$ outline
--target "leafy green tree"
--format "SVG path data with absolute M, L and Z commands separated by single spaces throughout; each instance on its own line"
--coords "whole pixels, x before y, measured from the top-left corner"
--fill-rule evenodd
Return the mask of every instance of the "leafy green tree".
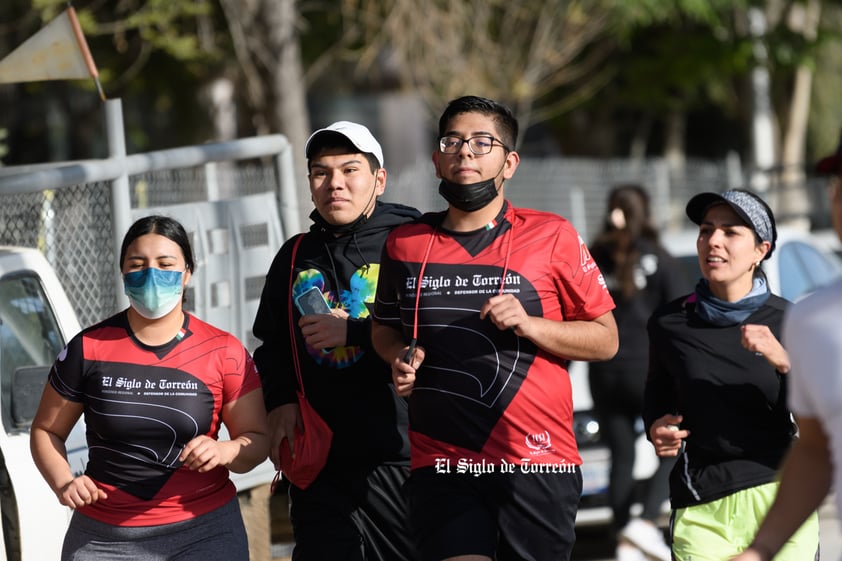
M 437 114 L 448 99 L 469 93 L 477 93 L 506 102 L 514 107 L 524 127 L 573 107 L 605 86 L 611 77 L 603 65 L 613 49 L 611 2 L 600 0 L 549 0 L 542 2 L 518 0 L 467 0 L 459 3 L 436 0 L 342 0 L 342 11 L 346 26 L 358 31 L 359 68 L 370 69 L 385 58 L 395 58 L 393 65 L 404 87 L 415 89 L 428 105 L 432 114 Z M 550 95 L 563 91 L 565 95 Z
M 166 0 L 128 0 L 117 3 L 105 3 L 88 0 L 77 0 L 74 5 L 99 73 L 107 97 L 123 99 L 129 145 L 137 150 L 190 142 L 207 134 L 207 117 L 195 103 L 201 83 L 219 70 L 221 57 L 226 48 L 227 35 L 214 33 L 213 3 L 207 0 L 185 2 Z M 33 150 L 29 153 L 17 153 L 17 159 L 24 161 L 47 161 L 54 158 L 40 146 L 53 134 L 45 123 L 37 123 L 44 106 L 61 107 L 60 114 L 70 121 L 64 143 L 69 149 L 68 158 L 86 158 L 102 155 L 102 111 L 99 96 L 84 94 L 93 91 L 93 83 L 89 81 L 74 82 L 35 82 L 0 87 L 0 94 L 9 105 L 33 109 L 4 115 L 1 124 L 9 126 L 12 133 L 12 151 Z M 0 29 L 0 47 L 6 53 L 24 41 L 65 9 L 68 4 L 63 0 L 41 0 L 31 3 L 24 0 L 6 0 L 0 8 L 0 14 L 9 25 Z M 178 121 L 179 125 L 168 130 L 170 123 Z M 39 113 L 34 108 L 35 104 L 42 106 Z
M 758 63 L 755 38 L 749 32 L 745 15 L 752 6 L 762 6 L 768 22 L 765 44 L 780 147 L 805 129 L 794 120 L 793 99 L 803 108 L 805 72 L 834 62 L 832 46 L 838 44 L 839 0 L 635 0 L 549 0 L 539 3 L 523 0 L 351 0 L 300 3 L 293 0 L 125 0 L 119 3 L 79 0 L 74 3 L 99 68 L 107 96 L 123 98 L 131 145 L 138 149 L 214 139 L 209 106 L 201 92 L 221 78 L 235 85 L 240 135 L 282 131 L 299 147 L 310 128 L 306 105 L 308 97 L 400 90 L 418 93 L 436 116 L 446 100 L 470 91 L 503 100 L 514 106 L 526 128 L 531 124 L 547 123 L 559 136 L 574 135 L 564 151 L 594 154 L 643 154 L 656 149 L 683 154 L 686 145 L 694 152 L 715 156 L 714 150 L 741 149 L 750 145 L 751 95 L 747 79 Z M 93 88 L 90 83 L 68 84 L 22 84 L 11 89 L 0 85 L 0 100 L 5 107 L 32 104 L 43 97 L 77 117 L 74 132 L 85 141 L 69 143 L 87 147 L 99 133 L 98 99 L 78 94 L 77 88 Z M 66 0 L 7 0 L 0 5 L 0 49 L 11 50 L 64 8 Z M 832 80 L 820 71 L 813 97 L 822 111 L 832 111 L 838 86 L 824 94 Z M 718 117 L 704 120 L 727 130 L 690 134 L 687 119 L 702 113 Z M 819 5 L 823 7 L 814 32 L 796 18 Z M 31 122 L 10 127 L 4 114 L 0 125 L 11 128 L 10 146 L 19 146 L 17 130 L 28 128 L 38 135 Z M 836 119 L 812 118 L 811 129 L 828 129 Z M 821 132 L 824 147 L 835 133 Z M 802 138 L 800 146 L 820 143 Z M 696 144 L 703 137 L 712 148 Z

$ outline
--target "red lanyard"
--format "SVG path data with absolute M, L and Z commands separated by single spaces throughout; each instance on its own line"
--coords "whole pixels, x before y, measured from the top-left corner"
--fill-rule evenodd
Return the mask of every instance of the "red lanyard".
M 417 343 L 418 333 L 418 318 L 421 289 L 425 270 L 434 241 L 438 234 L 438 227 L 436 227 L 430 236 L 421 265 L 418 277 L 416 280 L 416 292 L 413 323 L 413 335 L 407 352 L 404 361 L 410 363 L 413 354 Z M 514 234 L 514 223 L 513 220 L 510 224 L 509 240 L 507 247 L 500 287 L 498 291 L 498 295 L 503 294 L 505 284 L 505 280 L 509 269 L 509 264 L 513 242 Z

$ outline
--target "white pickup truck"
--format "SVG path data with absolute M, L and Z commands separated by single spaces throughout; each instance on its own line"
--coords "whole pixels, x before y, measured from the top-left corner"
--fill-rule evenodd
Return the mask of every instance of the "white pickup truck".
M 29 445 L 29 430 L 50 366 L 67 341 L 81 329 L 76 314 L 51 266 L 37 249 L 0 246 L 0 423 L 0 510 L 2 514 L 2 532 L 0 536 L 0 561 L 45 561 L 59 558 L 63 537 L 72 511 L 61 505 L 38 471 L 31 457 Z M 238 488 L 249 537 L 251 560 L 268 560 L 270 555 L 268 488 L 274 473 L 268 460 L 249 473 L 231 476 Z M 71 433 L 67 443 L 68 456 L 72 469 L 80 474 L 86 467 L 87 453 L 83 424 L 81 420 Z

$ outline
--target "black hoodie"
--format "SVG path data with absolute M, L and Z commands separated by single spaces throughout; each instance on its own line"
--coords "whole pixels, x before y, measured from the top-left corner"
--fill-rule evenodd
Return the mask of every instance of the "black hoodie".
M 263 342 L 253 353 L 262 380 L 267 412 L 283 404 L 296 403 L 297 378 L 293 366 L 288 314 L 292 305 L 294 333 L 307 398 L 335 433 L 326 471 L 343 470 L 353 467 L 364 469 L 383 463 L 407 463 L 409 456 L 406 401 L 396 395 L 392 382 L 390 366 L 380 359 L 372 347 L 369 308 L 373 304 L 382 248 L 392 228 L 421 216 L 416 209 L 402 205 L 378 201 L 371 216 L 340 235 L 315 212 L 310 216 L 315 222 L 301 240 L 295 259 L 293 294 L 297 295 L 313 285 L 319 287 L 333 308 L 339 307 L 349 313 L 346 346 L 324 351 L 307 348 L 298 328 L 299 312 L 292 304 L 289 293 L 291 253 L 296 236 L 286 241 L 274 259 L 268 272 L 252 334 Z

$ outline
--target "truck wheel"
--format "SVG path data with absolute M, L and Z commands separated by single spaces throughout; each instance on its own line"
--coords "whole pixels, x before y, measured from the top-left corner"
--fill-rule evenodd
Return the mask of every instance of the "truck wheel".
M 0 455 L 0 512 L 2 520 L 2 525 L 3 539 L 5 546 L 5 558 L 9 561 L 21 561 L 21 547 L 19 531 L 18 509 L 15 496 L 8 473 L 5 467 L 5 461 L 1 453 Z

